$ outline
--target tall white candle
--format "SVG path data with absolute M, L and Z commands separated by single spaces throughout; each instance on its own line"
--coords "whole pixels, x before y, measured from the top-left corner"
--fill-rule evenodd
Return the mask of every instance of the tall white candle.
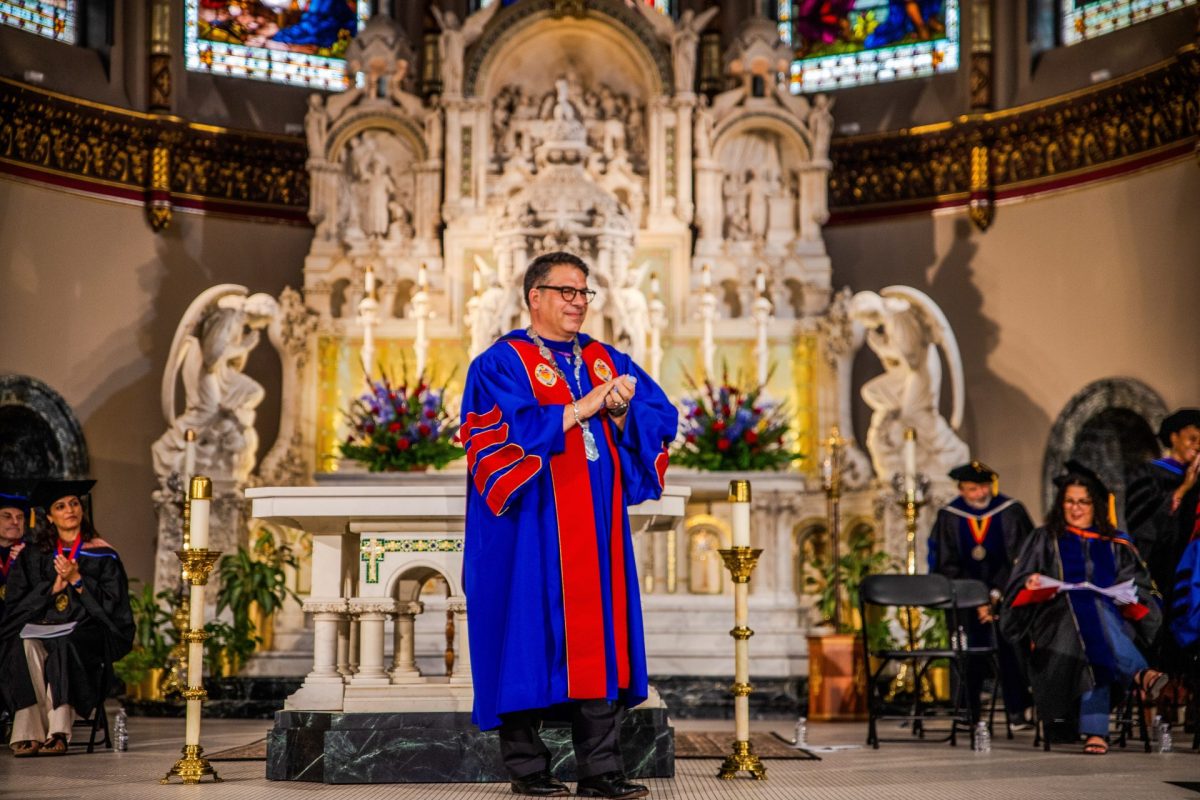
M 708 290 L 711 286 L 711 270 L 709 265 L 705 264 L 702 271 L 702 287 Z
M 907 497 L 915 495 L 917 470 L 916 461 L 916 433 L 914 429 L 910 428 L 905 431 L 905 438 L 903 450 L 904 478 L 904 490 Z
M 196 434 L 194 430 L 188 429 L 185 435 L 185 444 L 183 474 L 182 476 L 183 480 L 184 491 L 187 491 L 191 478 L 195 474 L 196 454 Z
M 207 549 L 209 538 L 209 526 L 211 499 L 195 499 L 191 499 L 191 518 L 190 539 L 191 547 L 195 549 Z
M 372 268 L 368 267 L 365 274 L 365 292 L 368 297 L 373 296 L 375 288 L 375 277 Z
M 660 292 L 660 282 L 657 273 L 652 273 L 650 277 L 650 288 L 651 296 L 657 298 Z
M 766 289 L 766 279 L 763 270 L 758 270 L 756 277 L 756 290 L 760 295 L 764 293 Z

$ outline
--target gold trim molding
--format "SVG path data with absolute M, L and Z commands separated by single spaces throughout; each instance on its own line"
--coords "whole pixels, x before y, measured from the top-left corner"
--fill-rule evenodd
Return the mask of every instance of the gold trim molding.
M 972 221 L 983 230 L 993 221 L 995 199 L 1056 189 L 1188 154 L 1200 132 L 1200 52 L 1190 44 L 1170 59 L 1122 78 L 1043 101 L 995 112 L 960 117 L 952 121 L 900 131 L 834 139 L 831 150 L 830 207 L 832 217 L 838 221 L 952 205 L 967 205 Z
M 1200 51 L 1192 44 L 1167 60 L 1125 77 L 1040 102 L 899 131 L 834 139 L 829 202 L 833 224 L 953 205 L 965 207 L 981 230 L 992 224 L 997 199 L 1060 189 L 1189 155 L 1200 133 Z M 158 231 L 168 226 L 179 209 L 306 225 L 309 190 L 304 139 L 248 132 L 194 123 L 169 115 L 145 114 L 78 99 L 0 78 L 0 173 L 144 205 L 149 223 Z

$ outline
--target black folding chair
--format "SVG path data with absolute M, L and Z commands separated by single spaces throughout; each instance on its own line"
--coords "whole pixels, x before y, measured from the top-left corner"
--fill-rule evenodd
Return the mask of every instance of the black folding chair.
M 956 747 L 959 728 L 970 728 L 970 716 L 960 707 L 961 692 L 953 692 L 949 714 L 939 714 L 939 706 L 924 702 L 922 696 L 929 668 L 936 662 L 947 661 L 960 686 L 965 676 L 963 669 L 964 656 L 955 645 L 955 636 L 947 646 L 927 648 L 920 646 L 912 614 L 902 613 L 906 625 L 907 647 L 872 650 L 867 637 L 863 637 L 864 661 L 869 665 L 872 657 L 879 659 L 879 666 L 872 671 L 869 666 L 864 672 L 867 681 L 866 692 L 869 717 L 868 744 L 877 749 L 881 741 L 903 742 L 911 739 L 882 739 L 878 732 L 878 722 L 891 720 L 910 723 L 922 741 L 947 742 Z M 925 609 L 930 613 L 946 613 L 950 622 L 948 630 L 958 630 L 958 615 L 953 587 L 948 579 L 940 575 L 872 575 L 863 580 L 859 595 L 861 616 L 868 620 L 868 607 Z M 908 713 L 888 713 L 879 676 L 894 663 L 907 664 L 912 673 L 915 688 Z M 951 726 L 944 737 L 927 740 L 925 723 L 935 719 L 949 719 Z
M 956 579 L 951 582 L 955 597 L 956 627 L 951 629 L 948 619 L 948 629 L 955 632 L 958 641 L 953 640 L 963 659 L 963 680 L 959 683 L 966 709 L 970 712 L 976 701 L 967 695 L 970 690 L 970 674 L 974 663 L 982 662 L 988 666 L 993 684 L 987 719 L 988 732 L 994 736 L 994 720 L 997 696 L 1001 692 L 1002 681 L 999 657 L 999 637 L 995 620 L 980 624 L 984 635 L 982 643 L 970 644 L 968 630 L 977 617 L 979 607 L 990 605 L 991 599 L 987 585 L 976 579 Z M 1008 740 L 1014 738 L 1012 727 L 1006 716 L 1006 731 Z M 973 717 L 972 725 L 980 720 Z
M 102 735 L 100 742 L 106 749 L 112 749 L 108 718 L 105 703 L 110 694 L 113 676 L 111 665 L 105 662 L 102 667 L 101 686 L 103 687 L 102 696 L 96 707 L 88 718 L 75 720 L 72 725 L 72 729 L 85 728 L 89 729 L 89 737 L 86 744 L 86 752 L 90 754 L 94 752 L 98 736 Z M 71 745 L 83 746 L 83 740 L 76 740 L 72 737 Z

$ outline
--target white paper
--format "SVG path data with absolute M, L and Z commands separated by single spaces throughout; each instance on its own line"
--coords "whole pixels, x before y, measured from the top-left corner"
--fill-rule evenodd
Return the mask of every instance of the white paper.
M 20 639 L 48 639 L 61 637 L 70 634 L 75 628 L 77 623 L 74 621 L 60 624 L 39 624 L 29 623 L 24 626 L 20 632 Z
M 1109 597 L 1120 605 L 1126 605 L 1138 603 L 1136 587 L 1132 578 L 1109 587 L 1100 587 L 1088 582 L 1068 583 L 1043 574 L 1039 578 L 1039 588 L 1057 588 L 1059 592 L 1068 591 L 1088 590 Z

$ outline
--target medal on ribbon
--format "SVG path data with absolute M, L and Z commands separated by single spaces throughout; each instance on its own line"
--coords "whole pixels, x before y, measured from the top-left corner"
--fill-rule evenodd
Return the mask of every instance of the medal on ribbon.
M 593 362 L 593 372 L 601 382 L 606 382 L 612 379 L 612 372 L 608 365 L 602 359 L 598 358 Z
M 988 517 L 983 519 L 978 519 L 971 517 L 967 519 L 973 538 L 976 543 L 971 552 L 972 558 L 977 561 L 984 561 L 987 555 L 987 551 L 983 543 L 986 537 L 992 518 Z
M 550 387 L 554 386 L 557 382 L 557 376 L 554 370 L 548 364 L 538 364 L 535 368 L 535 376 L 537 380 L 545 386 Z
M 4 600 L 6 596 L 6 585 L 0 585 L 0 601 Z
M 65 593 L 59 593 L 55 599 L 55 607 L 57 611 L 64 612 L 68 609 L 70 602 L 69 596 Z

